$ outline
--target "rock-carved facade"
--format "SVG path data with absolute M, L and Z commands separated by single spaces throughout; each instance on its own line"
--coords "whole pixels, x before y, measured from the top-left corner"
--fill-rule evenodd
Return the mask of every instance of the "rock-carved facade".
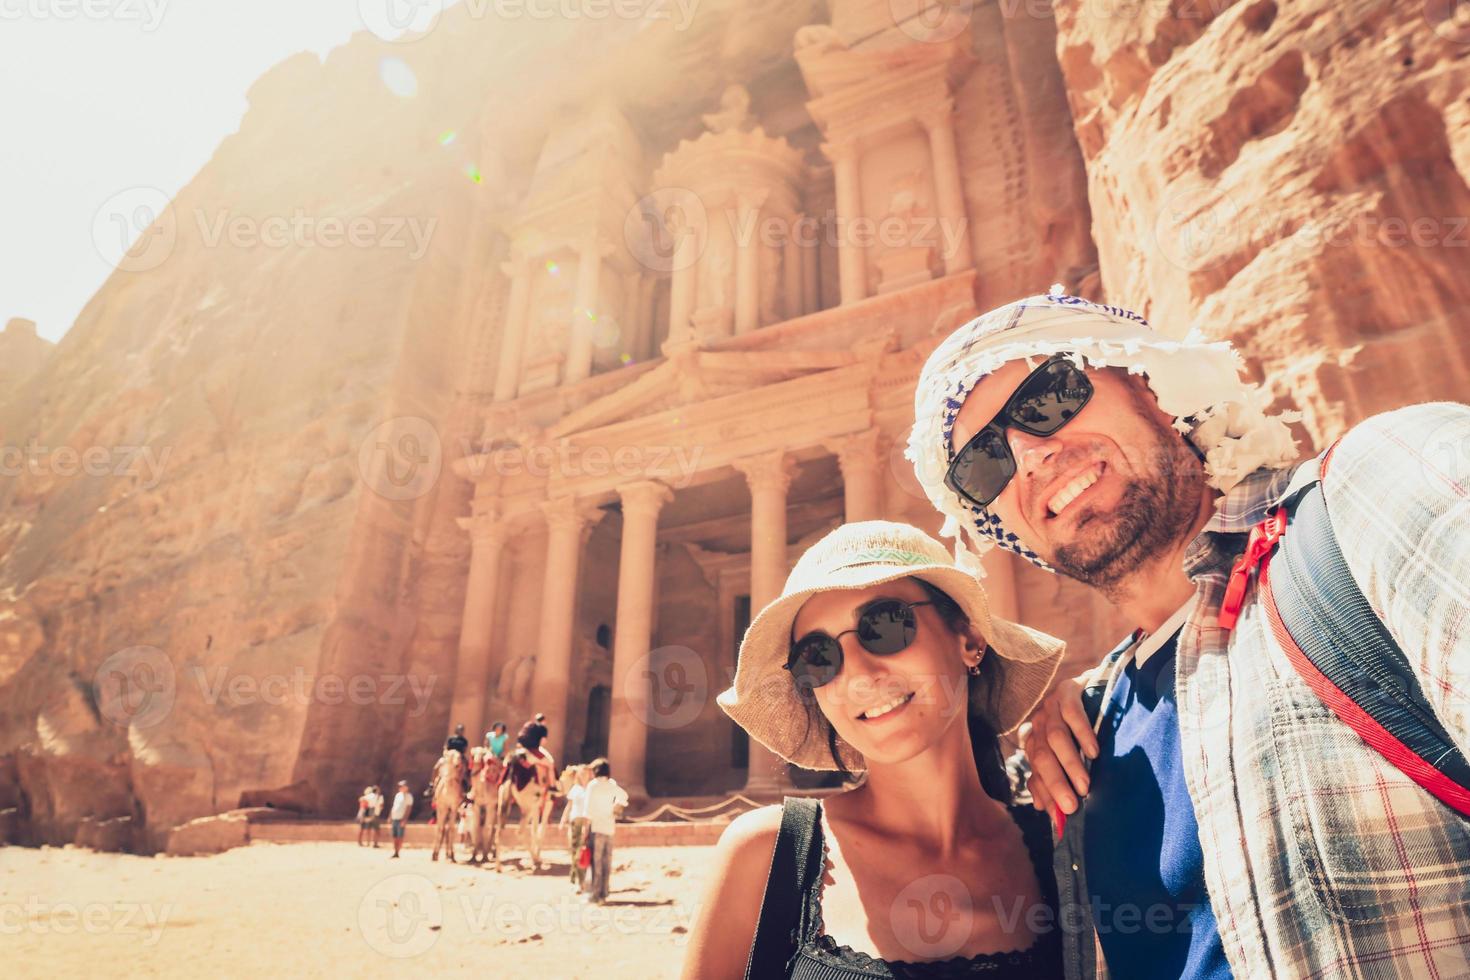
M 1238 341 L 1259 377 L 1304 409 L 1303 443 L 1320 445 L 1369 411 L 1466 391 L 1464 237 L 1470 145 L 1464 27 L 1435 5 L 1159 4 L 1100 18 L 1088 3 L 939 5 L 865 0 L 705 0 L 688 23 L 499 22 L 451 6 L 431 35 L 390 46 L 363 34 L 327 57 L 289 58 L 251 87 L 247 117 L 159 222 L 168 253 L 150 270 L 119 269 L 53 351 L 22 321 L 0 336 L 0 447 L 37 446 L 43 462 L 0 474 L 0 837 L 154 848 L 183 820 L 252 803 L 344 814 L 362 784 L 423 776 L 451 726 L 550 715 L 553 751 L 564 761 L 609 754 L 624 785 L 656 797 L 774 791 L 793 778 L 727 721 L 712 700 L 732 675 L 740 633 L 807 543 L 846 518 L 937 524 L 902 458 L 918 370 L 937 339 L 978 311 L 1060 283 L 1141 311 L 1171 333 L 1196 328 Z M 1123 624 L 1083 590 L 998 554 L 986 570 L 995 610 L 1066 637 L 1078 663 L 1112 644 Z M 266 218 L 300 214 L 379 221 L 373 248 L 249 248 L 205 238 L 192 215 Z M 52 453 L 113 450 L 106 473 L 74 474 Z M 416 96 L 381 85 L 385 58 L 417 75 Z M 405 224 L 424 233 L 413 249 L 393 244 Z

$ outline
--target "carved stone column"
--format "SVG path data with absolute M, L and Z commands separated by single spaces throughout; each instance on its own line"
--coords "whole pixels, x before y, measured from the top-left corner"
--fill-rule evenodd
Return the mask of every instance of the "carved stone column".
M 761 212 L 766 194 L 740 194 L 736 203 L 735 224 L 736 269 L 734 332 L 739 335 L 760 327 L 760 236 L 758 232 Z
M 947 99 L 918 118 L 928 134 L 937 196 L 937 207 L 942 230 L 941 245 L 950 241 L 950 235 L 954 235 L 955 246 L 943 255 L 946 276 L 969 269 L 974 264 L 968 234 L 958 234 L 967 221 L 953 125 L 954 101 Z
M 751 607 L 753 616 L 779 596 L 787 575 L 787 531 L 786 498 L 795 465 L 782 449 L 734 461 L 733 466 L 745 476 L 752 496 Z M 749 766 L 745 792 L 775 793 L 786 785 L 784 762 L 758 742 L 751 738 L 749 746 Z
M 518 257 L 501 264 L 502 272 L 512 280 L 505 315 L 505 322 L 493 396 L 495 402 L 515 399 L 519 383 L 530 297 L 530 264 L 523 258 Z
M 814 246 L 802 242 L 799 237 L 801 230 L 801 218 L 793 214 L 789 219 L 788 234 L 784 244 L 782 259 L 782 308 L 786 319 L 800 318 L 806 311 L 803 294 L 803 251 L 811 251 Z
M 818 312 L 821 308 L 821 293 L 818 258 L 821 253 L 823 223 L 817 216 L 811 215 L 802 220 L 813 224 L 803 227 L 803 235 L 807 235 L 807 227 L 811 229 L 809 238 L 803 240 L 800 250 L 802 307 L 802 315 Z
M 588 378 L 591 373 L 594 337 L 597 331 L 597 317 L 604 314 L 599 309 L 602 260 L 613 252 L 612 247 L 600 241 L 594 236 L 583 241 L 579 248 L 579 258 L 568 350 L 563 379 L 563 384 L 572 384 Z
M 670 318 L 667 341 L 675 345 L 687 344 L 693 337 L 693 328 L 691 319 L 696 303 L 698 279 L 698 260 L 701 252 L 700 232 L 681 209 L 679 223 L 672 231 L 675 237 L 673 264 L 671 271 L 670 300 Z
M 866 296 L 866 256 L 863 249 L 854 240 L 852 225 L 862 214 L 859 176 L 860 160 L 858 148 L 854 142 L 823 143 L 823 152 L 833 164 L 836 218 L 840 232 L 837 242 L 841 304 L 846 305 L 860 301 Z
M 470 534 L 472 546 L 451 705 L 450 730 L 458 723 L 464 723 L 470 741 L 476 745 L 485 725 L 485 703 L 490 680 L 491 649 L 501 558 L 507 534 L 506 526 L 493 509 L 466 518 L 459 518 L 457 523 Z
M 568 723 L 569 674 L 577 609 L 578 569 L 582 550 L 591 531 L 604 512 L 568 495 L 541 504 L 547 523 L 548 534 L 538 649 L 532 687 L 532 711 L 542 711 L 547 715 L 550 734 L 547 747 L 559 761 L 562 757 Z
M 837 457 L 844 481 L 845 522 L 852 522 L 881 519 L 883 514 L 882 462 L 879 452 L 879 430 L 874 428 L 860 433 L 845 436 L 829 441 L 826 445 Z
M 633 798 L 647 798 L 646 767 L 650 689 L 647 670 L 651 643 L 656 578 L 655 555 L 659 510 L 674 496 L 670 488 L 655 481 L 640 481 L 618 488 L 622 503 L 623 523 L 619 565 L 609 745 L 609 759 L 615 777 Z

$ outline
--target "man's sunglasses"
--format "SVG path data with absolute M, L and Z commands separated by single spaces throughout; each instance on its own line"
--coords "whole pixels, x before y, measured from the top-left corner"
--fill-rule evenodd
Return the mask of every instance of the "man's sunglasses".
M 867 603 L 858 610 L 857 627 L 832 636 L 820 631 L 812 631 L 793 643 L 786 666 L 801 689 L 812 689 L 823 686 L 833 680 L 841 671 L 844 659 L 840 639 L 848 633 L 856 633 L 861 646 L 870 653 L 883 656 L 895 654 L 909 647 L 917 633 L 916 607 L 933 604 L 932 601 L 910 602 L 896 599 L 884 598 Z
M 1005 429 L 1014 428 L 1034 436 L 1051 436 L 1074 418 L 1088 402 L 1093 393 L 1093 387 L 1086 375 L 1065 353 L 1053 356 L 1031 373 L 1017 388 L 997 415 L 974 435 L 955 455 L 945 474 L 944 484 L 963 498 L 980 507 L 986 507 L 1000 495 L 1016 472 L 1016 462 L 1005 435 Z

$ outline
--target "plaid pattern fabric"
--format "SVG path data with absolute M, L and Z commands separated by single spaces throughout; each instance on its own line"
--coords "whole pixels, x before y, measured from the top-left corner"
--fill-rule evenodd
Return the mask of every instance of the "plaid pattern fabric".
M 1186 556 L 1186 570 L 1197 587 L 1196 602 L 1178 641 L 1176 690 L 1186 782 L 1197 814 L 1208 889 L 1227 956 L 1237 978 L 1448 978 L 1470 976 L 1470 824 L 1417 786 L 1337 719 L 1298 676 L 1271 635 L 1253 580 L 1237 627 L 1227 634 L 1215 624 L 1231 564 L 1244 548 L 1246 532 L 1280 501 L 1293 470 L 1260 470 L 1230 491 Z M 1470 752 L 1470 407 L 1445 403 L 1415 406 L 1371 418 L 1348 432 L 1326 461 L 1322 486 L 1333 526 L 1353 576 L 1411 661 L 1425 693 L 1462 751 Z

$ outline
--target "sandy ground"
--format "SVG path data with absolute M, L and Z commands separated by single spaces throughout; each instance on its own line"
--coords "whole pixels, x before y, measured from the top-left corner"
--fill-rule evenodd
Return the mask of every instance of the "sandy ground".
M 431 861 L 427 849 L 406 849 L 397 861 L 386 846 L 376 850 L 340 843 L 258 844 L 209 857 L 175 858 L 104 854 L 72 848 L 0 848 L 0 945 L 6 977 L 110 976 L 405 977 L 451 976 L 488 968 L 495 977 L 677 977 L 689 928 L 701 897 L 708 847 L 629 847 L 615 850 L 611 894 L 607 906 L 586 906 L 571 891 L 565 848 L 554 849 L 539 875 L 519 866 L 520 852 L 500 871 Z

